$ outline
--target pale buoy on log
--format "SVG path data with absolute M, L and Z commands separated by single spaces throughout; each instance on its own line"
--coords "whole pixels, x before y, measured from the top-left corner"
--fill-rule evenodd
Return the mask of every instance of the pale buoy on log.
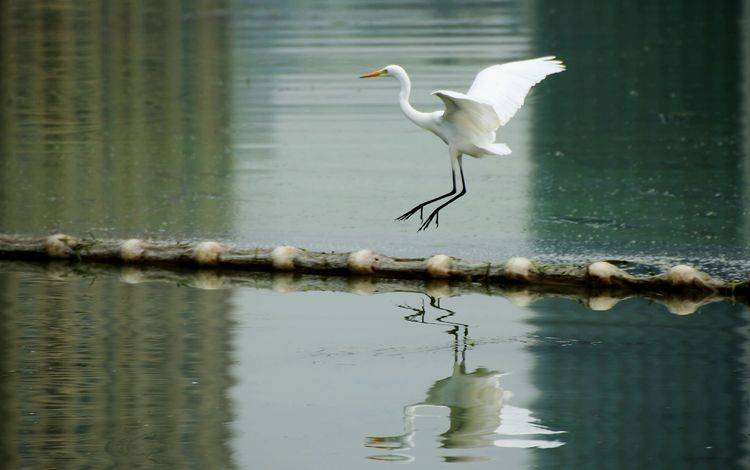
M 76 244 L 76 239 L 64 234 L 55 234 L 45 239 L 45 250 L 48 255 L 53 258 L 68 258 L 73 252 L 71 245 Z
M 212 241 L 206 241 L 198 244 L 193 250 L 193 257 L 195 261 L 202 265 L 210 265 L 219 263 L 220 256 L 224 249 L 219 243 Z
M 702 281 L 700 274 L 696 269 L 691 266 L 688 266 L 684 264 L 679 264 L 671 268 L 667 272 L 666 277 L 672 284 L 679 285 L 693 284 L 696 281 Z
M 426 264 L 426 270 L 429 276 L 433 278 L 446 278 L 450 277 L 452 264 L 452 257 L 442 254 L 438 254 L 427 259 Z
M 598 282 L 605 284 L 611 284 L 614 278 L 619 278 L 626 277 L 626 273 L 609 262 L 599 261 L 589 265 L 587 271 L 589 276 Z
M 515 257 L 508 260 L 505 265 L 505 275 L 510 278 L 524 280 L 529 280 L 534 268 L 532 263 L 529 259 L 522 257 Z
M 350 271 L 359 274 L 374 274 L 374 265 L 378 258 L 378 255 L 371 250 L 363 249 L 350 253 L 348 260 L 348 267 Z
M 271 254 L 272 264 L 273 268 L 277 270 L 294 270 L 294 259 L 297 254 L 300 253 L 300 249 L 290 246 L 279 246 L 274 248 Z
M 139 260 L 142 256 L 145 250 L 144 244 L 141 240 L 137 239 L 130 239 L 123 242 L 120 247 L 120 255 L 123 261 L 130 262 Z

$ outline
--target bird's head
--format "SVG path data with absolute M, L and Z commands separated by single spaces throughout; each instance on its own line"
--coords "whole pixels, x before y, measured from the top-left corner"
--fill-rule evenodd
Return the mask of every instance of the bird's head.
M 360 76 L 360 78 L 373 78 L 387 76 L 395 76 L 404 71 L 404 69 L 397 65 L 390 65 L 365 74 Z

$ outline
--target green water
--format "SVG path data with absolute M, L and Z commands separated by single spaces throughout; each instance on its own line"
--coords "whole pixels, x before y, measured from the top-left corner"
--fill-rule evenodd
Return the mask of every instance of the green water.
M 258 274 L 256 282 L 276 289 L 244 288 L 203 290 L 185 284 L 210 285 L 211 274 L 164 283 L 146 281 L 136 270 L 72 271 L 53 265 L 44 273 L 23 265 L 5 264 L 0 274 L 0 392 L 3 398 L 0 443 L 4 466 L 11 468 L 381 468 L 385 461 L 408 462 L 412 468 L 437 468 L 471 460 L 479 468 L 601 468 L 604 461 L 608 468 L 745 468 L 748 463 L 748 309 L 728 302 L 709 304 L 692 315 L 671 315 L 663 306 L 639 299 L 624 300 L 608 311 L 592 311 L 574 300 L 545 298 L 522 308 L 504 297 L 475 294 L 436 299 L 410 292 L 364 295 L 322 291 L 295 292 L 295 281 Z M 321 282 L 308 277 L 305 286 Z
M 748 10 L 739 2 L 680 2 L 675 5 L 535 2 L 364 1 L 252 2 L 214 0 L 202 2 L 19 2 L 3 2 L 0 152 L 0 231 L 37 234 L 58 231 L 102 237 L 212 238 L 250 245 L 290 244 L 323 250 L 373 249 L 396 255 L 416 256 L 442 252 L 477 260 L 522 256 L 560 262 L 618 258 L 659 267 L 686 261 L 726 277 L 743 277 L 750 269 L 748 106 Z M 360 73 L 390 63 L 401 63 L 412 75 L 414 105 L 421 110 L 437 109 L 441 103 L 428 93 L 441 88 L 466 90 L 477 71 L 492 63 L 556 53 L 568 64 L 567 72 L 549 78 L 535 89 L 524 108 L 498 136 L 514 150 L 513 157 L 466 162 L 468 195 L 442 213 L 440 230 L 417 234 L 417 222 L 396 223 L 393 219 L 417 203 L 450 188 L 448 157 L 442 142 L 405 120 L 397 106 L 397 85 L 389 80 L 357 80 Z

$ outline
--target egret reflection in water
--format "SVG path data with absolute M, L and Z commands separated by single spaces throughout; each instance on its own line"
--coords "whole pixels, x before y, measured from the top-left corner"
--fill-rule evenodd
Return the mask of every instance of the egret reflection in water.
M 501 386 L 502 373 L 482 367 L 467 372 L 466 357 L 470 342 L 467 324 L 447 320 L 457 313 L 441 306 L 439 300 L 430 296 L 429 307 L 444 312 L 431 321 L 427 320 L 428 309 L 423 300 L 421 307 L 398 306 L 415 312 L 404 317 L 408 321 L 426 324 L 452 326 L 447 332 L 454 337 L 452 374 L 437 381 L 427 390 L 425 400 L 404 406 L 404 434 L 392 436 L 371 436 L 367 438 L 365 446 L 392 451 L 408 450 L 416 446 L 415 440 L 418 429 L 417 423 L 419 419 L 448 419 L 448 429 L 437 437 L 442 449 L 466 449 L 486 447 L 551 448 L 562 446 L 564 441 L 541 436 L 557 435 L 565 432 L 550 429 L 540 424 L 530 410 L 507 404 L 514 394 Z M 392 453 L 387 455 L 376 455 L 369 458 L 380 460 L 412 460 L 409 455 Z M 441 408 L 449 410 L 447 417 L 439 413 Z M 450 459 L 465 459 L 451 455 Z

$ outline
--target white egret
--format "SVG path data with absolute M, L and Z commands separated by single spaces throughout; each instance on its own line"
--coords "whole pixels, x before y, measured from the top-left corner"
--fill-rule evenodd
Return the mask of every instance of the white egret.
M 418 126 L 435 134 L 448 145 L 451 165 L 453 188 L 447 193 L 419 204 L 395 220 L 406 220 L 419 210 L 422 222 L 419 230 L 427 229 L 434 218 L 436 228 L 439 224 L 439 211 L 465 194 L 466 188 L 462 166 L 462 156 L 467 155 L 478 158 L 486 156 L 498 156 L 511 154 L 511 150 L 505 143 L 495 143 L 497 129 L 507 123 L 523 104 L 526 96 L 532 87 L 549 75 L 565 70 L 563 63 L 551 56 L 490 66 L 478 73 L 467 94 L 448 90 L 439 90 L 432 93 L 441 99 L 445 106 L 445 111 L 421 112 L 413 108 L 409 101 L 411 82 L 405 70 L 400 65 L 390 65 L 361 76 L 360 78 L 395 77 L 400 83 L 399 105 L 406 117 Z M 427 205 L 450 196 L 454 196 L 434 210 L 424 222 L 422 209 Z M 459 170 L 462 187 L 457 195 L 456 176 L 456 166 Z

